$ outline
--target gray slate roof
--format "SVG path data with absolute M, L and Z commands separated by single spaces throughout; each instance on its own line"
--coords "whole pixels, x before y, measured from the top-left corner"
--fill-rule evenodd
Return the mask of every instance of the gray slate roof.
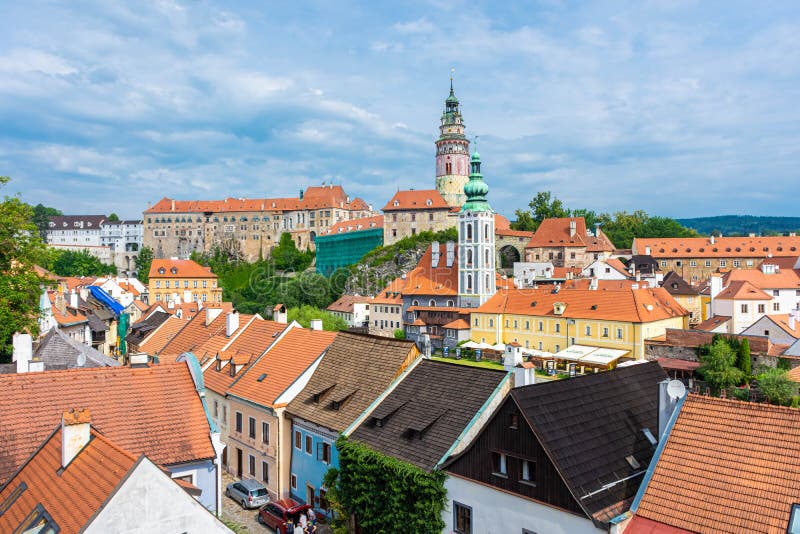
M 128 343 L 138 345 L 143 342 L 145 338 L 149 335 L 169 318 L 170 314 L 160 311 L 156 311 L 145 319 L 139 321 L 132 326 L 131 329 L 126 338 Z
M 33 357 L 44 362 L 45 370 L 65 369 L 81 367 L 121 366 L 118 361 L 105 355 L 93 348 L 77 341 L 57 329 L 52 329 L 42 340 L 34 352 Z
M 531 428 L 559 471 L 563 479 L 587 514 L 600 522 L 605 523 L 628 508 L 639 487 L 655 449 L 641 430 L 648 428 L 655 437 L 658 432 L 658 383 L 668 377 L 656 361 L 570 379 L 515 388 L 511 394 Z M 639 469 L 632 467 L 625 458 L 631 454 L 640 465 Z M 637 473 L 627 481 L 622 480 Z
M 382 453 L 410 463 L 431 472 L 447 452 L 469 423 L 507 375 L 505 371 L 484 369 L 428 360 L 423 360 L 411 371 L 351 435 L 351 439 L 361 442 Z
M 665 275 L 661 285 L 666 291 L 672 295 L 689 295 L 694 296 L 699 295 L 699 290 L 691 286 L 691 285 L 679 275 L 673 271 L 671 271 Z

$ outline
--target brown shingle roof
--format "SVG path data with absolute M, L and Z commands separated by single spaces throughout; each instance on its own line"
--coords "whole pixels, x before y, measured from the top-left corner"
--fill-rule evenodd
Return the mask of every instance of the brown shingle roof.
M 0 375 L 0 388 L 4 393 L 0 398 L 0 425 L 3 429 L 3 453 L 0 457 L 0 480 L 5 481 L 48 435 L 60 420 L 63 412 L 77 406 L 90 409 L 94 423 L 108 437 L 133 454 L 145 453 L 155 464 L 166 465 L 212 458 L 214 454 L 209 435 L 210 428 L 187 363 L 161 364 L 147 368 L 108 367 L 7 375 Z
M 59 424 L 58 428 L 48 436 L 42 445 L 15 476 L 0 492 L 0 502 L 3 502 L 14 494 L 20 484 L 25 483 L 27 487 L 0 517 L 0 531 L 9 533 L 15 530 L 40 503 L 64 533 L 79 532 L 102 506 L 136 463 L 136 458 L 113 443 L 94 428 L 90 429 L 91 439 L 65 469 L 61 470 L 62 432 Z
M 690 394 L 686 399 L 664 446 L 637 510 L 636 515 L 662 523 L 700 533 L 737 532 L 786 532 L 790 513 L 800 494 L 800 463 L 796 460 L 800 441 L 800 410 L 764 404 L 749 403 Z
M 356 295 L 348 295 L 346 294 L 341 296 L 338 300 L 329 305 L 326 310 L 344 313 L 354 313 L 354 303 L 366 302 L 368 303 L 372 301 L 371 297 L 360 296 Z
M 382 337 L 340 332 L 330 347 L 305 388 L 288 404 L 287 411 L 293 415 L 337 431 L 344 431 L 390 384 L 420 354 L 413 342 Z M 332 408 L 333 401 L 344 402 L 337 411 Z M 313 402 L 315 394 L 323 394 L 317 403 Z

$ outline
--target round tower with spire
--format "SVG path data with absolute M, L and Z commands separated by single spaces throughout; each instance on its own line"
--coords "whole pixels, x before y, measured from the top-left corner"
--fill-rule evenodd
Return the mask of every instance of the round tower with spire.
M 452 73 L 450 79 L 450 92 L 445 102 L 445 108 L 441 118 L 440 135 L 436 143 L 436 187 L 449 206 L 460 208 L 465 201 L 464 187 L 469 179 L 469 142 L 465 135 L 465 129 L 460 110 L 459 100 L 454 94 Z
M 486 302 L 496 291 L 495 224 L 495 213 L 486 199 L 489 189 L 481 173 L 481 158 L 476 150 L 471 159 L 471 168 L 468 182 L 464 187 L 466 199 L 459 214 L 459 224 L 458 228 L 459 242 L 458 254 L 459 262 L 459 304 L 464 307 L 477 307 Z

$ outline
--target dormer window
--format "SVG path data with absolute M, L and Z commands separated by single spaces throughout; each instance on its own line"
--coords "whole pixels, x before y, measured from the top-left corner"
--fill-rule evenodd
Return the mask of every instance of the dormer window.
M 170 270 L 171 273 L 173 274 L 177 274 L 178 271 L 176 267 L 172 267 Z
M 393 202 L 393 206 L 397 207 L 398 205 L 399 207 L 399 202 L 400 201 L 396 200 Z
M 160 267 L 158 270 L 158 273 L 161 274 L 165 274 L 166 270 L 164 267 Z
M 432 200 L 431 199 L 427 199 L 426 201 L 426 205 L 429 206 L 433 205 L 432 204 Z

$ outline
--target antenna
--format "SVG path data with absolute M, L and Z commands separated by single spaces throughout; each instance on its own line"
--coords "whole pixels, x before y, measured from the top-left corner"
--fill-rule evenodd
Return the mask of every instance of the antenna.
M 453 90 L 453 82 L 455 70 L 456 69 L 451 67 L 450 72 L 451 70 L 450 77 L 450 85 L 451 93 Z
M 677 400 L 683 397 L 686 392 L 686 388 L 684 384 L 679 380 L 671 380 L 667 386 L 667 393 L 673 400 Z

